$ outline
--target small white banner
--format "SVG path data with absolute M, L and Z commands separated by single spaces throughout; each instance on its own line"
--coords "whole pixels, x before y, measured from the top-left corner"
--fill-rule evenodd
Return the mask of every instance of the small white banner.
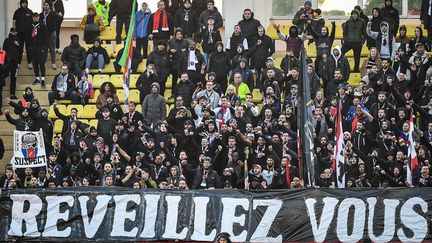
M 43 133 L 41 128 L 39 131 L 20 131 L 14 130 L 14 154 L 11 163 L 14 168 L 41 167 L 47 165 L 47 161 Z

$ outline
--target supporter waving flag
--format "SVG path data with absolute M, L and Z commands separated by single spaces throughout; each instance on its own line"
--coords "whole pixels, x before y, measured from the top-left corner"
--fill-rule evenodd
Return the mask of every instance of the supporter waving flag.
M 133 4 L 131 15 L 131 20 L 128 31 L 126 42 L 122 56 L 119 62 L 119 66 L 123 67 L 123 88 L 125 91 L 125 97 L 124 101 L 125 111 L 127 107 L 129 93 L 130 79 L 131 68 L 133 51 L 133 43 L 134 35 L 133 37 L 135 22 L 136 4 L 136 0 L 134 0 L 132 4 Z
M 412 186 L 413 184 L 413 173 L 414 169 L 419 165 L 418 160 L 413 137 L 414 129 L 414 116 L 411 112 L 409 123 L 410 121 L 410 125 L 408 137 L 409 142 L 408 149 L 408 156 L 410 159 L 407 165 L 408 166 L 407 171 L 407 175 L 406 182 L 408 186 Z
M 333 170 L 336 171 L 336 175 L 337 187 L 340 188 L 345 188 L 345 174 L 344 165 L 345 159 L 344 142 L 343 138 L 342 117 L 341 113 L 342 111 L 342 103 L 340 99 L 339 101 L 337 117 L 336 128 L 335 146 L 334 151 L 333 166 Z

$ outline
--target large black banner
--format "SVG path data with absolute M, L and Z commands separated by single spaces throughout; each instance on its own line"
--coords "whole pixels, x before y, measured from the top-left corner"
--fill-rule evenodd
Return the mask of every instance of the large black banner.
M 93 241 L 98 240 L 103 242 L 124 241 L 155 241 L 170 240 L 193 241 L 212 241 L 219 232 L 228 232 L 235 242 L 297 242 L 302 241 L 313 242 L 352 242 L 369 239 L 373 242 L 413 242 L 432 241 L 429 227 L 432 216 L 429 206 L 432 202 L 432 189 L 366 189 L 356 190 L 334 189 L 313 189 L 253 192 L 233 190 L 201 190 L 197 191 L 139 190 L 120 188 L 82 187 L 77 189 L 33 190 L 6 190 L 1 192 L 0 205 L 0 241 L 11 241 L 17 239 L 32 241 Z

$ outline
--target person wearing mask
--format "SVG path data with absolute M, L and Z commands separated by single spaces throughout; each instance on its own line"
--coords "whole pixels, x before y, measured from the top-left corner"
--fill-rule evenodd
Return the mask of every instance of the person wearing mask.
M 135 24 L 134 35 L 136 42 L 136 46 L 137 50 L 141 53 L 141 48 L 143 52 L 142 57 L 147 60 L 148 48 L 148 35 L 149 37 L 148 26 L 150 20 L 151 14 L 150 8 L 149 10 L 147 3 L 143 3 L 142 5 L 142 9 L 137 12 L 135 16 Z
M 364 42 L 366 35 L 365 31 L 366 27 L 366 23 L 360 18 L 360 14 L 358 10 L 355 9 L 351 11 L 351 15 L 350 19 L 345 22 L 342 26 L 343 30 L 343 43 L 341 51 L 344 56 L 349 50 L 353 50 L 355 63 L 354 68 L 354 72 L 359 72 L 360 59 L 361 55 L 362 46 Z
M 319 61 L 324 51 L 330 52 L 334 42 L 336 29 L 335 21 L 331 21 L 332 26 L 332 30 L 329 36 L 329 31 L 328 27 L 323 26 L 320 30 L 320 32 L 315 31 L 315 29 L 309 24 L 307 24 L 307 29 L 311 34 L 313 37 L 315 41 L 317 57 L 315 63 L 316 65 Z
M 19 68 L 21 62 L 22 54 L 21 50 L 22 48 L 23 42 L 18 38 L 18 34 L 16 29 L 12 27 L 8 36 L 3 43 L 3 50 L 6 51 L 6 61 L 5 59 L 6 70 L 10 77 L 10 99 L 17 99 L 15 94 L 16 88 L 16 79 L 17 71 Z M 5 78 L 3 74 L 0 74 L 0 83 L 5 84 Z M 0 89 L 4 88 L 2 86 Z
M 256 43 L 258 38 L 258 29 L 261 25 L 260 21 L 254 18 L 254 11 L 253 13 L 251 9 L 245 9 L 243 12 L 243 19 L 237 23 L 242 31 L 243 35 L 247 40 L 248 44 L 249 47 L 253 47 Z
M 283 34 L 280 30 L 280 25 L 275 25 L 277 24 L 273 23 L 273 27 L 276 29 L 278 36 L 279 39 L 285 41 L 286 45 L 286 50 L 290 49 L 291 50 L 293 51 L 295 57 L 299 58 L 301 49 L 303 48 L 303 36 L 299 36 L 299 29 L 295 26 L 291 26 L 289 30 L 289 35 L 287 35 Z
M 207 25 L 208 19 L 211 15 L 214 18 L 215 22 L 215 29 L 218 29 L 222 27 L 223 25 L 223 20 L 222 16 L 218 10 L 215 6 L 215 4 L 214 0 L 207 0 L 207 7 L 204 11 L 200 12 L 198 20 L 198 24 L 200 29 L 201 29 Z
M 93 45 L 93 46 L 88 49 L 86 58 L 85 67 L 86 74 L 89 74 L 89 69 L 92 68 L 96 68 L 98 69 L 98 73 L 103 73 L 104 66 L 110 62 L 110 59 L 108 55 L 107 50 L 103 47 L 101 46 L 101 42 L 98 38 L 94 40 Z
M 160 41 L 168 42 L 173 32 L 174 22 L 172 15 L 166 11 L 165 1 L 161 0 L 157 4 L 158 10 L 151 15 L 148 26 L 149 39 L 152 39 L 154 46 Z
M 399 11 L 394 7 L 393 6 L 393 0 L 384 0 L 384 7 L 381 8 L 381 13 L 384 21 L 385 20 L 389 25 L 389 32 L 393 34 L 394 35 L 396 35 L 399 28 L 399 22 L 400 24 L 399 15 Z
M 103 22 L 104 26 L 109 26 L 109 21 L 108 23 L 109 17 L 110 7 L 110 3 L 105 0 L 96 0 L 98 1 L 94 1 L 93 3 L 96 9 L 96 14 L 101 17 Z
M 182 7 L 175 13 L 174 20 L 174 24 L 175 28 L 181 28 L 183 31 L 184 38 L 188 40 L 192 38 L 197 29 L 198 25 L 198 13 L 192 8 L 192 4 L 190 0 L 185 0 Z
M 371 30 L 371 25 L 373 24 L 369 22 L 367 26 L 367 30 L 366 31 L 369 37 L 370 37 L 376 41 L 376 46 L 380 54 L 381 58 L 393 60 L 396 54 L 397 49 L 395 37 L 394 38 L 393 34 L 389 33 L 389 26 L 387 22 L 383 21 L 381 24 L 380 32 L 376 32 Z
M 178 78 L 180 77 L 182 58 L 182 54 L 188 47 L 188 41 L 184 39 L 184 33 L 182 29 L 181 28 L 177 28 L 174 35 L 174 38 L 169 41 L 169 51 L 171 63 L 171 68 L 170 72 L 172 76 L 172 92 L 174 92 L 175 89 L 177 84 Z M 173 93 L 172 93 L 172 98 L 174 98 Z
M 55 101 L 56 100 L 71 100 L 73 104 L 74 103 L 77 103 L 77 99 L 75 83 L 76 82 L 75 77 L 71 74 L 69 72 L 67 65 L 62 65 L 60 73 L 55 76 L 53 82 L 52 81 L 51 91 L 48 92 L 48 95 L 49 105 L 52 105 Z
M 52 2 L 48 0 L 46 0 L 43 4 L 43 12 L 40 13 L 40 21 L 46 26 L 48 33 L 48 40 L 47 44 L 51 59 L 52 67 L 53 71 L 54 70 L 58 69 L 55 63 L 56 59 L 56 35 L 56 27 L 57 23 L 58 15 L 55 11 L 52 11 Z
M 103 19 L 99 16 L 96 13 L 96 8 L 93 4 L 89 4 L 87 8 L 88 12 L 88 15 L 85 15 L 81 21 L 80 26 L 81 29 L 84 30 L 84 41 L 88 44 L 93 44 L 94 40 L 100 35 L 100 33 L 105 27 L 103 23 Z
M 120 44 L 122 40 L 122 36 L 123 25 L 126 33 L 126 37 L 129 29 L 129 26 L 131 18 L 131 14 L 133 6 L 134 0 L 112 0 L 109 7 L 109 14 L 108 23 L 112 23 L 111 22 L 115 15 L 116 18 L 116 36 L 115 38 L 116 44 Z M 138 9 L 137 4 L 135 1 L 135 9 Z
M 13 16 L 13 26 L 18 33 L 18 37 L 22 43 L 20 47 L 21 55 L 22 55 L 25 45 L 27 60 L 28 68 L 31 69 L 33 68 L 32 62 L 31 51 L 31 44 L 32 22 L 33 24 L 32 16 L 33 12 L 28 7 L 28 0 L 20 0 L 20 6 L 15 12 Z
M 69 71 L 70 71 L 78 77 L 81 77 L 82 73 L 82 68 L 84 65 L 86 58 L 86 51 L 79 43 L 79 36 L 73 33 L 70 37 L 71 41 L 70 45 L 65 47 L 62 54 L 61 58 L 62 62 L 68 66 Z
M 32 84 L 34 85 L 41 84 L 41 86 L 45 86 L 45 73 L 46 75 L 45 65 L 48 49 L 48 31 L 45 25 L 41 21 L 40 23 L 40 18 L 39 14 L 35 12 L 32 16 L 33 21 L 32 25 L 31 40 L 31 50 L 32 62 L 34 71 L 35 79 Z

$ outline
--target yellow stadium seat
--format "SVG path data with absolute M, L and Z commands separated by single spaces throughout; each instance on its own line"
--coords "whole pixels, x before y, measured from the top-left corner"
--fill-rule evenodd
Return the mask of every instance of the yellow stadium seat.
M 138 69 L 137 67 L 137 72 L 140 73 L 144 72 L 146 68 L 146 63 L 147 63 L 146 59 L 143 59 L 139 64 Z
M 107 74 L 95 74 L 93 77 L 92 84 L 94 89 L 95 88 L 100 88 L 103 83 L 109 81 L 110 81 L 110 76 Z
M 166 105 L 166 116 L 168 116 L 170 112 L 171 109 L 170 108 L 171 106 L 167 104 Z
M 100 90 L 99 89 L 95 89 L 94 91 L 94 95 L 93 99 L 89 99 L 89 103 L 96 103 L 97 97 L 99 96 L 100 92 Z
M 85 105 L 83 110 L 83 114 L 80 116 L 83 118 L 90 119 L 94 119 L 96 114 L 98 110 L 96 106 L 97 105 Z
M 169 88 L 165 89 L 164 95 L 165 101 L 167 104 L 171 104 L 174 103 L 174 99 L 171 98 L 171 93 L 172 93 L 171 89 L 167 89 Z
M 349 78 L 348 83 L 353 86 L 356 87 L 358 86 L 361 79 L 362 78 L 360 73 L 351 73 Z
M 105 65 L 104 69 L 104 73 L 115 73 L 115 69 L 113 63 L 113 61 L 111 61 L 111 62 Z
M 89 126 L 95 126 L 93 127 L 97 128 L 98 122 L 98 120 L 96 119 L 92 119 L 90 120 L 89 121 Z
M 135 87 L 135 84 L 139 76 L 139 74 L 131 74 L 130 77 L 130 87 Z
M 123 47 L 124 49 L 124 44 L 117 44 L 115 48 L 115 53 L 119 53 L 119 52 Z
M 71 104 L 71 100 L 57 100 L 57 103 L 60 104 Z
M 122 89 L 118 89 L 116 93 L 119 99 L 119 101 L 121 104 L 122 105 L 124 103 L 125 99 L 125 91 Z
M 165 85 L 166 85 L 166 88 L 168 88 L 172 89 L 172 80 L 173 82 L 172 78 L 173 79 L 172 75 L 169 75 L 167 81 Z
M 261 103 L 262 101 L 262 95 L 259 89 L 254 89 L 252 92 L 253 98 L 253 102 L 256 103 Z
M 59 119 L 57 119 L 56 121 L 55 119 L 54 126 L 54 133 L 59 134 L 62 132 L 63 124 L 63 120 Z
M 49 108 L 48 118 L 53 119 L 58 119 L 58 118 L 55 113 L 54 111 L 54 107 L 51 105 Z M 57 105 L 57 107 L 61 114 L 65 114 L 66 112 L 66 106 L 64 105 Z
M 140 103 L 140 95 L 139 90 L 135 89 L 131 89 L 129 95 L 128 100 L 131 101 L 132 101 L 138 104 Z
M 141 112 L 142 110 L 142 105 L 140 104 L 139 103 L 136 107 L 136 111 L 137 111 Z
M 70 112 L 72 108 L 76 108 L 78 112 L 77 114 L 78 118 L 82 118 L 83 112 L 83 106 L 81 105 L 68 105 L 66 109 L 66 113 L 67 115 L 71 113 Z
M 110 77 L 110 82 L 115 86 L 113 87 L 120 88 L 121 88 L 123 83 L 123 75 L 121 74 L 112 74 Z
M 274 63 L 275 68 L 276 67 L 280 67 L 281 66 L 282 58 L 279 57 L 274 59 L 275 60 Z
M 79 119 L 80 122 L 84 124 L 87 124 L 88 126 L 89 122 L 87 119 Z

